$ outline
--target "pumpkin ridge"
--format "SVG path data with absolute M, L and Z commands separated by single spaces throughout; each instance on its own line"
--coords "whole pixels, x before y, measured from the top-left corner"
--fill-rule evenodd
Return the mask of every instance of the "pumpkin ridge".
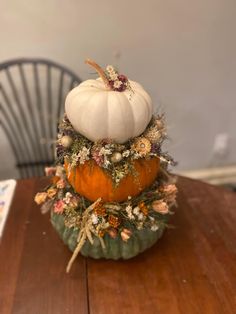
M 105 100 L 106 107 L 107 117 L 109 117 L 109 108 L 108 103 L 109 93 L 106 93 L 106 102 Z M 106 119 L 106 125 L 108 131 L 109 129 L 109 118 Z
M 148 125 L 152 117 L 152 109 L 150 109 L 149 103 L 147 99 L 142 92 L 143 91 L 139 91 L 139 95 L 142 95 L 140 96 L 144 99 L 146 106 L 146 108 L 149 114 L 149 118 L 147 124 Z
M 141 96 L 143 95 L 137 91 L 136 93 L 136 97 L 143 100 L 143 102 L 145 105 L 146 109 L 144 110 L 143 110 L 146 116 L 145 118 L 146 120 L 146 124 L 147 126 L 150 121 L 152 116 L 151 114 L 150 116 L 150 112 L 149 105 L 145 97 Z M 145 127 L 142 131 L 141 133 L 143 133 L 143 131 L 147 128 Z
M 121 117 L 122 121 L 125 121 L 127 116 L 127 112 L 124 112 L 123 103 L 123 99 L 125 98 L 126 100 L 126 97 L 122 95 L 124 94 L 119 93 L 117 96 L 118 96 L 118 102 L 120 103 L 120 107 Z M 124 126 L 125 133 L 125 137 L 128 137 L 128 134 L 131 133 L 129 129 L 130 123 L 127 123 L 127 122 L 123 124 Z M 125 104 L 125 107 L 128 107 L 129 106 L 129 102 L 127 100 L 127 104 Z
M 84 92 L 88 92 L 92 93 L 91 92 L 89 89 L 89 85 L 86 90 L 81 90 L 80 87 L 80 85 L 79 85 L 77 90 L 76 91 L 76 87 L 70 92 L 73 92 L 74 90 L 73 96 L 72 94 L 70 99 L 70 93 L 67 97 L 69 102 L 70 101 L 73 102 L 74 100 L 74 98 L 78 97 L 78 94 L 82 92 L 81 91 L 83 91 L 84 94 Z M 94 93 L 96 93 L 100 91 L 98 90 L 99 91 L 94 91 Z M 88 100 L 89 99 L 85 100 L 88 101 Z M 67 102 L 67 99 L 66 100 Z
M 141 96 L 141 97 L 144 101 L 146 105 L 146 108 L 148 111 L 149 120 L 147 124 L 147 126 L 152 117 L 153 107 L 152 101 L 148 93 L 142 88 L 141 84 L 140 84 L 136 82 L 132 81 L 134 87 L 133 87 L 136 93 Z M 151 103 L 151 107 L 150 109 L 150 105 Z
M 97 97 L 97 93 L 100 93 L 100 91 L 96 91 L 98 92 L 95 92 L 91 95 L 90 96 L 87 101 L 87 107 L 85 111 L 84 109 L 84 113 L 86 113 L 87 129 L 84 133 L 86 134 L 90 132 L 89 129 L 90 129 L 90 125 L 92 122 L 91 116 L 91 112 L 93 112 L 92 108 L 95 106 L 91 103 L 93 98 Z M 97 106 L 97 103 L 94 105 Z M 84 122 L 84 119 L 83 120 Z
M 80 90 L 80 92 L 82 88 L 87 88 L 91 90 L 91 87 L 95 89 L 95 91 L 93 92 L 100 91 L 101 91 L 101 88 L 104 87 L 103 83 L 102 83 L 100 78 L 96 79 L 89 79 L 79 84 L 78 87 Z M 105 87 L 104 90 L 105 91 L 106 91 Z
M 131 112 L 132 122 L 129 123 L 132 125 L 132 129 L 130 133 L 134 134 L 132 135 L 136 134 L 135 125 L 134 114 L 133 107 L 130 102 L 129 97 L 126 93 L 123 93 L 124 97 L 126 97 L 127 101 L 128 104 L 130 109 L 129 112 L 130 114 Z
M 122 238 L 120 234 L 115 238 L 111 238 L 106 232 L 103 238 L 105 245 L 106 249 L 103 249 L 98 237 L 93 237 L 93 243 L 92 245 L 87 238 L 81 250 L 81 254 L 84 256 L 88 256 L 96 259 L 101 258 L 112 259 L 116 260 L 121 259 L 130 259 L 154 245 L 164 232 L 165 227 L 164 225 L 159 227 L 158 231 L 153 231 L 147 228 L 133 230 L 132 237 L 130 237 L 126 243 Z M 77 245 L 77 241 L 79 229 L 66 227 L 65 222 L 65 218 L 61 215 L 55 213 L 51 210 L 51 221 L 53 226 L 65 244 L 68 246 L 71 251 L 74 251 Z

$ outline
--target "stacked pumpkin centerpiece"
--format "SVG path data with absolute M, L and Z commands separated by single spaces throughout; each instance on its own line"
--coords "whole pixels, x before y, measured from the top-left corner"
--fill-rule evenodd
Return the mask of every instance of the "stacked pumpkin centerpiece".
M 79 251 L 82 255 L 96 258 L 127 259 L 133 257 L 153 245 L 161 236 L 167 224 L 171 207 L 175 204 L 176 190 L 173 177 L 167 172 L 168 165 L 173 163 L 172 158 L 166 153 L 162 153 L 162 144 L 166 137 L 166 132 L 163 116 L 154 116 L 152 102 L 150 97 L 140 84 L 129 80 L 123 75 L 118 73 L 112 66 L 107 66 L 105 71 L 91 60 L 86 60 L 88 64 L 95 68 L 99 75 L 98 79 L 85 81 L 71 91 L 66 98 L 65 109 L 66 113 L 59 126 L 56 167 L 46 169 L 47 173 L 52 175 L 52 184 L 35 197 L 36 202 L 42 205 L 42 211 L 51 210 L 51 218 L 52 224 L 63 240 L 74 253 L 66 268 L 68 272 Z

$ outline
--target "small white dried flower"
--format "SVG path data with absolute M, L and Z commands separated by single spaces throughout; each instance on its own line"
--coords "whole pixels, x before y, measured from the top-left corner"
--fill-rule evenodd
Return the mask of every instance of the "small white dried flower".
M 112 81 L 116 81 L 118 78 L 118 74 L 115 72 L 111 72 L 110 71 L 109 76 Z
M 138 216 L 138 220 L 142 221 L 144 217 L 143 213 L 139 213 Z
M 76 153 L 73 153 L 71 157 L 71 166 L 72 168 L 76 166 L 78 161 L 79 157 Z
M 139 159 L 143 157 L 141 154 L 135 152 L 133 155 L 133 159 Z
M 80 159 L 80 164 L 84 164 L 87 159 L 88 161 L 89 157 L 90 149 L 89 149 L 85 147 L 84 147 L 79 151 L 78 155 L 79 161 Z
M 104 147 L 102 147 L 99 152 L 100 157 L 101 156 L 104 156 L 112 154 L 112 151 L 111 150 Z
M 157 231 L 159 228 L 155 223 L 151 228 L 152 231 Z
M 122 154 L 123 157 L 128 157 L 130 155 L 130 151 L 129 150 L 125 150 Z
M 106 68 L 106 71 L 110 73 L 110 72 L 114 72 L 115 70 L 113 66 L 112 65 L 108 65 Z
M 65 198 L 64 196 L 63 201 L 67 204 L 69 204 L 71 199 L 73 195 L 69 192 L 68 191 L 65 195 Z
M 135 218 L 135 216 L 130 212 L 129 214 L 128 212 L 128 217 L 130 220 L 134 220 Z
M 127 213 L 132 213 L 132 206 L 131 205 L 127 205 L 125 209 Z
M 120 87 L 122 84 L 122 82 L 118 80 L 117 80 L 115 81 L 114 82 L 113 87 L 116 88 L 120 88 Z
M 108 168 L 111 163 L 107 158 L 108 157 L 104 157 L 104 163 L 103 164 L 104 168 Z
M 137 225 L 137 229 L 139 230 L 143 229 L 143 222 L 139 222 Z
M 98 223 L 98 216 L 97 215 L 93 213 L 91 216 L 92 222 L 94 225 Z
M 133 209 L 133 213 L 136 215 L 138 215 L 140 211 L 140 208 L 138 206 Z

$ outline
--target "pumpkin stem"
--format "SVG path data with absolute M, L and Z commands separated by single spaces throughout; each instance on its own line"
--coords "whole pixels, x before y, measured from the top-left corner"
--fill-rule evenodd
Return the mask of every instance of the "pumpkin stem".
M 111 89 L 109 82 L 107 78 L 103 69 L 96 63 L 92 60 L 91 59 L 87 59 L 86 58 L 85 63 L 93 67 L 97 72 L 103 81 L 105 85 L 108 89 Z

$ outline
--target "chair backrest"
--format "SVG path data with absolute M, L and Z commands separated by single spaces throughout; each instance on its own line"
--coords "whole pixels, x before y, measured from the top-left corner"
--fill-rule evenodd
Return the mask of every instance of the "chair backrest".
M 63 66 L 51 61 L 43 59 L 22 58 L 0 63 L 0 105 L 1 109 L 0 124 L 8 139 L 16 160 L 17 166 L 21 177 L 39 176 L 43 174 L 45 166 L 53 163 L 54 159 L 54 152 L 52 144 L 56 137 L 57 131 L 57 124 L 64 110 L 64 103 L 66 95 L 70 90 L 81 82 L 80 78 L 70 70 Z

